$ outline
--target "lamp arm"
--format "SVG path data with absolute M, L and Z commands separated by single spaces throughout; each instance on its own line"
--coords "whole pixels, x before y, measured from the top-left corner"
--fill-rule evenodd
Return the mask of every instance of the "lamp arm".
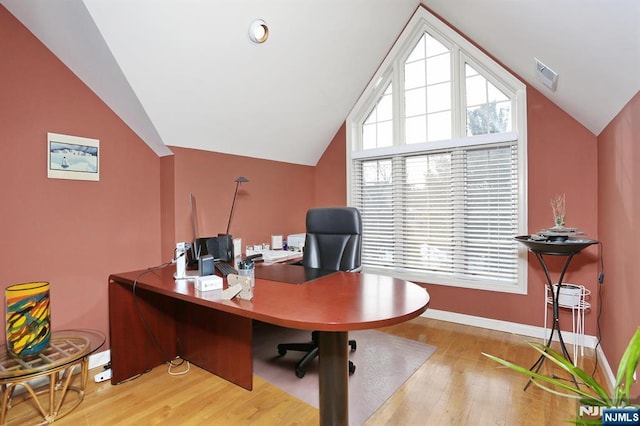
M 230 213 L 227 227 L 226 232 L 227 236 L 229 234 L 230 224 L 232 217 L 236 200 L 237 195 L 240 182 L 237 182 L 235 191 L 233 199 Z

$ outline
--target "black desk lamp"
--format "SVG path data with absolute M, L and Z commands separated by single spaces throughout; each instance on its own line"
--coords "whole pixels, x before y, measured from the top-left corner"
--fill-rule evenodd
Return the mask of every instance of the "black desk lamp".
M 246 177 L 240 176 L 235 180 L 236 184 L 236 187 L 232 204 L 228 223 L 226 234 L 229 234 L 230 224 L 232 217 L 235 204 L 239 186 L 242 183 L 250 182 L 249 181 Z
M 234 260 L 233 238 L 229 233 L 230 225 L 234 209 L 239 186 L 242 182 L 250 182 L 247 178 L 241 176 L 236 179 L 236 187 L 230 213 L 227 229 L 225 234 L 218 234 L 218 236 L 207 240 L 207 249 L 209 254 L 213 256 L 215 260 L 218 260 L 226 262 Z

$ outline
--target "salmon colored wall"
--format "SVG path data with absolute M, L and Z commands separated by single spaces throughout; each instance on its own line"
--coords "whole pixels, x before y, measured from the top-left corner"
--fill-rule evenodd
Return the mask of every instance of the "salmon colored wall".
M 345 206 L 347 201 L 346 188 L 346 126 L 344 123 L 334 137 L 332 141 L 326 149 L 315 168 L 315 206 Z
M 51 282 L 52 325 L 53 329 L 76 328 L 96 328 L 108 336 L 107 283 L 109 273 L 138 269 L 160 262 L 160 224 L 159 159 L 108 107 L 4 8 L 0 6 L 0 212 L 0 285 L 5 286 L 33 280 L 43 280 Z M 100 139 L 100 182 L 47 179 L 47 131 Z
M 640 138 L 640 93 L 639 91 L 598 137 L 599 201 L 599 232 L 605 248 L 605 266 L 606 278 L 602 288 L 603 309 L 602 314 L 602 346 L 612 367 L 616 371 L 621 356 L 636 328 L 640 326 L 640 264 L 638 257 L 640 234 Z M 640 389 L 640 385 L 636 385 L 636 395 Z
M 271 234 L 287 234 L 304 232 L 306 210 L 314 205 L 314 171 L 313 167 L 218 153 L 172 147 L 174 152 L 175 170 L 175 236 L 177 241 L 191 241 L 193 237 L 190 203 L 190 194 L 195 195 L 199 236 L 213 236 L 226 231 L 236 185 L 235 179 L 240 176 L 246 177 L 250 182 L 240 184 L 229 234 L 242 238 L 243 248 L 248 244 L 270 243 Z
M 160 158 L 160 185 L 161 195 L 160 206 L 161 234 L 161 251 L 164 259 L 168 259 L 172 258 L 177 241 L 175 237 L 176 232 L 175 227 L 175 177 L 174 156 L 171 155 Z
M 557 194 L 566 194 L 567 226 L 576 227 L 587 233 L 589 238 L 597 238 L 597 176 L 596 137 L 536 90 L 529 86 L 527 94 L 528 122 L 528 196 L 529 234 L 553 226 L 553 222 L 550 201 Z M 476 316 L 538 326 L 543 326 L 544 275 L 534 256 L 529 255 L 529 290 L 527 296 L 426 284 L 431 297 L 430 308 Z M 597 278 L 597 249 L 593 246 L 574 258 L 564 281 L 583 284 L 595 293 Z M 345 159 L 336 153 L 346 153 L 346 131 L 344 125 L 326 152 L 334 152 L 333 165 L 323 164 L 323 170 L 339 170 Z M 587 334 L 595 334 L 595 310 L 586 315 L 585 326 Z M 552 277 L 556 278 L 560 272 L 562 259 L 550 258 L 549 265 Z M 568 312 L 562 312 L 561 323 L 563 328 L 571 328 L 571 318 Z M 342 172 L 342 186 L 346 188 L 346 175 Z M 337 188 L 339 183 L 332 183 Z

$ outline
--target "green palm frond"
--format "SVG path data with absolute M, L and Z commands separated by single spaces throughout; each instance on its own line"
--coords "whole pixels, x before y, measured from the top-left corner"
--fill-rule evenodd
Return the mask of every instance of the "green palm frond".
M 544 375 L 489 354 L 482 352 L 485 356 L 500 364 L 529 377 L 532 383 L 548 392 L 568 398 L 579 399 L 581 404 L 590 406 L 617 407 L 630 406 L 630 397 L 631 387 L 633 383 L 633 376 L 637 369 L 640 361 L 640 327 L 638 327 L 631 339 L 620 361 L 612 396 L 609 394 L 606 388 L 599 383 L 590 375 L 576 366 L 561 354 L 539 342 L 528 342 L 533 349 L 560 368 L 568 373 L 579 383 L 584 384 L 584 389 L 566 383 L 551 376 Z M 600 420 L 584 419 L 577 417 L 572 423 L 583 425 L 593 425 L 600 424 Z M 553 388 L 547 385 L 553 385 Z
M 535 385 L 556 394 L 567 397 L 586 398 L 592 398 L 597 400 L 591 393 L 568 384 L 563 381 L 544 375 L 520 366 L 486 353 L 481 353 L 485 356 L 513 370 L 526 375 L 530 377 Z M 551 384 L 566 391 L 572 392 L 570 394 L 564 394 L 545 387 L 537 380 Z M 599 405 L 605 405 L 607 401 L 599 400 L 602 403 Z M 548 359 L 552 359 L 549 355 Z
M 640 326 L 634 334 L 621 359 L 616 377 L 616 382 L 614 392 L 614 401 L 616 406 L 629 405 L 630 401 L 630 390 L 633 383 L 633 376 L 635 371 L 637 370 L 640 359 Z

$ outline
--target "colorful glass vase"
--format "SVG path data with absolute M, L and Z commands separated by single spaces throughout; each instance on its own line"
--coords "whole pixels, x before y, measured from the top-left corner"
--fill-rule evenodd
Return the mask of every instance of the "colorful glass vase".
M 51 334 L 50 319 L 50 295 L 48 282 L 29 282 L 10 286 L 5 289 L 6 303 L 6 340 L 7 350 L 12 354 L 18 357 L 25 357 L 38 354 L 48 346 Z

